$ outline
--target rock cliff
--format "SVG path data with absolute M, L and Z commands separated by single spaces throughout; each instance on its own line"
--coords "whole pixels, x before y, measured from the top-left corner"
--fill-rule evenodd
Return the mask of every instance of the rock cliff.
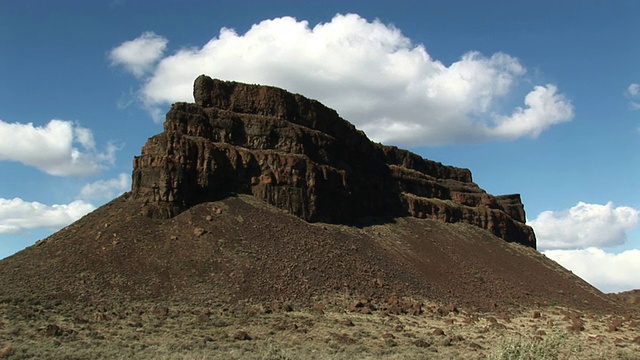
M 520 243 L 535 248 L 536 242 L 532 229 L 525 224 L 525 211 L 519 195 L 492 196 L 473 183 L 470 170 L 443 165 L 398 148 L 374 143 L 333 110 L 316 101 L 277 88 L 216 80 L 201 74 L 194 82 L 194 103 L 175 103 L 167 114 L 163 132 L 149 139 L 133 162 L 132 196 L 145 202 L 142 212 L 153 218 L 169 218 L 196 204 L 219 199 L 235 193 L 250 194 L 310 222 L 352 223 L 361 218 L 408 216 L 436 219 L 446 222 L 464 222 L 483 228 L 507 241 Z

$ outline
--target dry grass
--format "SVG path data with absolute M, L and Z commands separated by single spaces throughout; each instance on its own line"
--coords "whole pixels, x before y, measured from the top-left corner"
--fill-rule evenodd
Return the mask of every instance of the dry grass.
M 67 304 L 46 305 L 38 303 L 6 302 L 0 304 L 0 359 L 46 358 L 55 359 L 233 359 L 430 359 L 567 359 L 636 358 L 639 349 L 640 323 L 635 318 L 581 313 L 563 308 L 534 309 L 518 313 L 479 313 L 468 311 L 449 311 L 435 305 L 425 306 L 421 315 L 392 315 L 378 310 L 368 314 L 345 311 L 341 304 L 325 303 L 316 308 L 293 311 L 285 306 L 278 310 L 271 311 L 262 306 L 226 307 L 221 305 L 193 306 L 142 303 L 115 305 L 88 305 L 77 308 Z

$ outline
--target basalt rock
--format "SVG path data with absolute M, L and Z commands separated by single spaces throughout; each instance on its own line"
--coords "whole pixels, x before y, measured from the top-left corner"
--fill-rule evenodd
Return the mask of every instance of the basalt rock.
M 524 208 L 519 195 L 492 196 L 473 183 L 470 170 L 444 165 L 399 148 L 374 143 L 336 112 L 316 101 L 277 88 L 216 80 L 202 75 L 195 80 L 194 89 L 195 103 L 175 103 L 167 114 L 163 132 L 149 139 L 133 162 L 132 197 L 146 201 L 142 212 L 153 218 L 170 218 L 193 205 L 222 198 L 235 193 L 250 194 L 310 222 L 351 223 L 363 218 L 408 216 L 437 219 L 447 222 L 464 222 L 486 229 L 505 240 L 536 248 L 533 230 L 525 224 Z

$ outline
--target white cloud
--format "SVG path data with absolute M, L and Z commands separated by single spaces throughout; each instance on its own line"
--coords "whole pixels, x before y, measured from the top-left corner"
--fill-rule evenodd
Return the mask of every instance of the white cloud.
M 36 228 L 45 228 L 55 230 L 63 227 L 77 220 L 86 214 L 96 209 L 92 204 L 79 200 L 74 201 L 69 204 L 55 205 L 47 205 L 37 202 L 27 202 L 19 198 L 9 199 L 0 198 L 0 233 L 14 233 Z
M 597 248 L 590 247 L 590 248 L 579 250 L 548 250 L 543 253 L 552 259 L 604 292 L 617 292 L 640 288 L 640 249 L 628 250 L 618 254 L 609 253 Z
M 88 199 L 94 200 L 98 199 L 101 200 L 108 200 L 120 195 L 129 189 L 131 185 L 130 176 L 122 172 L 117 178 L 106 180 L 100 180 L 83 186 L 80 192 L 80 198 L 87 200 Z
M 168 40 L 151 32 L 145 32 L 139 37 L 133 40 L 124 42 L 116 48 L 112 49 L 109 55 L 112 65 L 122 65 L 136 77 L 141 77 L 151 70 L 154 64 L 162 57 L 163 53 L 167 46 Z
M 117 148 L 112 144 L 108 144 L 105 152 L 98 152 L 95 147 L 95 143 L 91 130 L 81 127 L 70 121 L 58 120 L 54 119 L 44 126 L 35 126 L 31 123 L 24 124 L 18 123 L 8 123 L 0 120 L 0 161 L 17 161 L 29 166 L 33 166 L 50 175 L 65 176 L 69 175 L 78 176 L 94 174 L 114 163 Z
M 640 98 L 640 84 L 634 83 L 633 83 L 628 86 L 626 93 L 627 96 L 632 99 L 636 98 Z M 632 100 L 630 104 L 632 108 L 632 109 L 636 110 L 640 109 L 640 102 L 639 102 Z
M 501 105 L 514 101 L 520 85 L 524 83 L 526 70 L 519 60 L 501 52 L 486 57 L 478 52 L 468 52 L 450 66 L 432 58 L 423 45 L 415 45 L 396 28 L 377 21 L 370 22 L 354 14 L 337 15 L 329 22 L 310 27 L 308 22 L 285 17 L 262 21 L 242 35 L 226 28 L 200 48 L 185 48 L 161 59 L 142 82 L 141 99 L 157 121 L 161 120 L 162 108 L 176 101 L 192 101 L 192 85 L 195 78 L 202 73 L 222 79 L 278 86 L 319 100 L 338 111 L 376 141 L 406 145 L 434 145 L 446 143 L 514 139 L 525 136 L 535 137 L 555 123 L 571 120 L 574 112 L 570 103 L 552 84 L 534 87 L 524 99 L 525 108 L 505 109 Z M 120 63 L 131 69 L 137 62 L 123 59 Z M 155 43 L 166 44 L 167 40 L 156 36 Z M 119 48 L 131 43 L 126 41 Z
M 525 134 L 535 138 L 543 131 L 552 125 L 567 121 L 573 117 L 573 108 L 570 102 L 562 95 L 557 93 L 557 88 L 550 84 L 546 86 L 536 86 L 533 91 L 526 95 L 525 100 L 526 109 L 517 108 L 510 117 L 498 117 L 496 127 L 488 131 L 509 138 L 517 138 Z
M 610 202 L 604 205 L 580 202 L 575 206 L 565 211 L 547 211 L 540 213 L 536 219 L 527 223 L 534 228 L 538 242 L 538 249 L 577 249 L 591 247 L 609 247 L 624 244 L 627 238 L 626 231 L 633 229 L 640 224 L 640 210 L 624 206 L 616 207 Z

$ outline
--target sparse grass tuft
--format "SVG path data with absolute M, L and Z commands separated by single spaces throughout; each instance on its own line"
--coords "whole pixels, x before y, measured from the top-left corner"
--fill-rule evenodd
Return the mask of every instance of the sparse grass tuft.
M 262 352 L 258 357 L 262 360 L 290 360 L 291 358 L 287 355 L 286 351 L 282 349 L 276 344 L 272 342 L 268 342 L 265 346 Z
M 543 338 L 535 338 L 513 337 L 507 339 L 495 350 L 489 354 L 488 359 L 493 360 L 547 360 L 570 359 L 581 359 L 585 358 L 580 343 L 577 339 L 570 337 L 570 334 L 556 330 L 551 334 Z

